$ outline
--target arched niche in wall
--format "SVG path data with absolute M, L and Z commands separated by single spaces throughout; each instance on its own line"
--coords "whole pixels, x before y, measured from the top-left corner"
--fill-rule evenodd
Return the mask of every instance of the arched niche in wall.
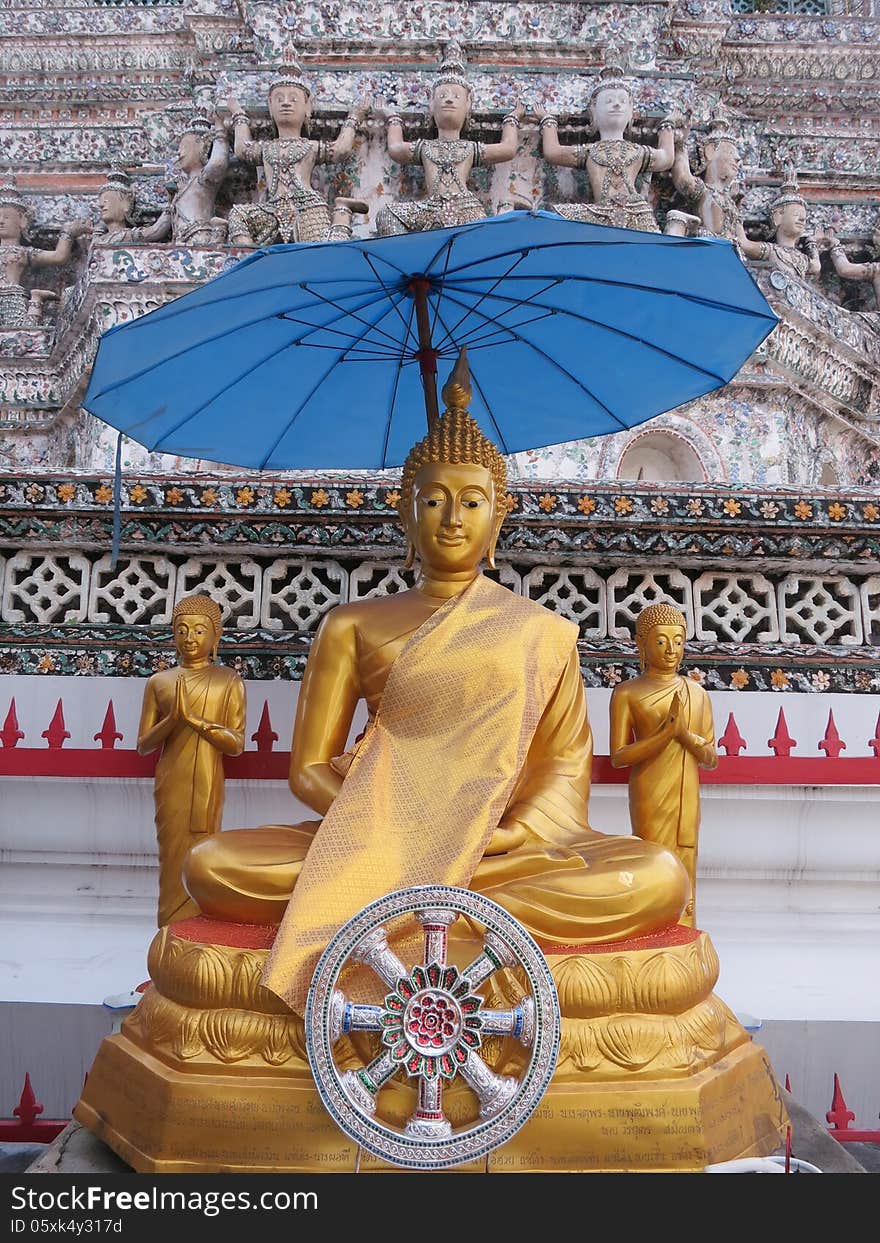
M 618 462 L 617 475 L 619 479 L 649 482 L 705 482 L 710 476 L 702 458 L 690 440 L 671 429 L 644 432 L 635 436 L 625 448 Z

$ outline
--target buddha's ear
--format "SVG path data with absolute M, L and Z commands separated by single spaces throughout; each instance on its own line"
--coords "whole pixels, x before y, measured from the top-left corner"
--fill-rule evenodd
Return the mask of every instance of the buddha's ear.
M 495 560 L 495 556 L 500 530 L 507 513 L 507 496 L 499 498 L 498 507 L 499 512 L 495 520 L 492 533 L 486 555 L 486 560 L 488 568 L 494 570 L 496 567 Z
M 403 566 L 404 571 L 412 568 L 415 562 L 416 556 L 416 548 L 414 543 L 411 538 L 408 537 L 407 557 Z

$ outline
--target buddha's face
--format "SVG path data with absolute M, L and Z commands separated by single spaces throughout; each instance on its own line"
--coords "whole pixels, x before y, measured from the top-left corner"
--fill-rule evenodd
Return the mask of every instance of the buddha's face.
M 456 83 L 441 83 L 435 89 L 432 96 L 431 113 L 438 127 L 461 130 L 465 126 L 469 112 L 470 96 L 466 88 Z
M 98 205 L 99 214 L 103 223 L 107 226 L 125 224 L 131 207 L 130 200 L 115 189 L 105 189 L 99 194 Z
M 0 207 L 0 240 L 8 242 L 19 242 L 24 231 L 24 215 L 17 207 L 10 205 Z
M 270 93 L 268 103 L 270 115 L 273 121 L 284 126 L 302 126 L 308 117 L 309 97 L 301 88 L 293 86 L 277 86 Z
M 489 549 L 496 528 L 497 512 L 492 475 L 488 468 L 471 464 L 441 463 L 428 463 L 416 473 L 413 490 L 412 511 L 408 518 L 408 532 L 424 568 L 442 572 L 476 571 Z
M 684 654 L 685 632 L 680 625 L 654 625 L 645 637 L 639 642 L 638 646 L 648 672 L 655 673 L 675 673 L 679 667 Z
M 174 644 L 183 664 L 191 664 L 207 660 L 211 657 L 217 636 L 211 619 L 203 615 L 185 615 L 178 616 L 174 623 Z
M 592 110 L 595 127 L 601 132 L 605 127 L 616 131 L 625 129 L 633 120 L 633 105 L 632 98 L 627 90 L 620 88 L 609 88 L 599 91 L 595 98 Z

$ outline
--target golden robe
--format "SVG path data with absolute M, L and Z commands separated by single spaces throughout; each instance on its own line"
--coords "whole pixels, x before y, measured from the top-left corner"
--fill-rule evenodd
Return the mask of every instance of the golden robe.
M 159 854 L 159 926 L 200 913 L 184 888 L 181 877 L 185 858 L 194 843 L 220 831 L 225 792 L 224 756 L 220 749 L 185 722 L 179 721 L 164 741 L 156 768 L 154 788 L 155 816 Z M 143 735 L 171 711 L 178 677 L 183 677 L 192 715 L 240 736 L 243 745 L 246 699 L 244 681 L 234 670 L 213 664 L 200 668 L 158 673 L 149 679 L 145 689 L 139 734 Z
M 371 713 L 364 737 L 340 764 L 345 782 L 322 823 L 223 832 L 194 849 L 186 865 L 186 886 L 206 915 L 247 919 L 256 899 L 272 898 L 276 910 L 292 892 L 262 982 L 301 1012 L 317 959 L 338 929 L 368 903 L 400 888 L 431 883 L 470 887 L 498 901 L 544 943 L 607 942 L 653 931 L 676 921 L 688 897 L 688 880 L 674 855 L 634 837 L 604 837 L 588 828 L 587 813 L 592 747 L 573 624 L 481 576 L 410 634 L 358 653 L 358 679 Z M 498 824 L 525 827 L 527 842 L 506 854 L 482 857 Z

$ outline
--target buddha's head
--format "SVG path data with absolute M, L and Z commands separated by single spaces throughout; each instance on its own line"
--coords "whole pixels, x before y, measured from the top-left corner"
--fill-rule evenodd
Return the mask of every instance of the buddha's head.
M 642 670 L 654 674 L 675 674 L 683 659 L 686 634 L 686 618 L 676 607 L 664 602 L 649 605 L 642 611 L 636 621 L 636 639 Z
M 17 244 L 26 239 L 28 229 L 31 222 L 31 214 L 13 179 L 11 178 L 0 187 L 0 242 Z
M 507 479 L 504 458 L 467 412 L 471 394 L 466 352 L 462 350 L 455 368 L 441 394 L 447 408 L 427 436 L 410 450 L 404 465 L 399 512 L 409 541 L 408 566 L 417 554 L 423 569 L 442 575 L 476 573 L 484 559 L 494 569 L 494 554 L 500 528 L 507 511 Z
M 438 129 L 454 129 L 460 133 L 466 125 L 470 115 L 472 100 L 472 89 L 466 77 L 466 67 L 463 52 L 458 44 L 453 43 L 448 45 L 432 92 L 429 113 Z
M 172 615 L 172 628 L 174 644 L 183 666 L 190 666 L 216 660 L 217 650 L 222 630 L 222 615 L 220 607 L 212 598 L 204 594 L 194 594 L 180 599 L 175 606 Z

